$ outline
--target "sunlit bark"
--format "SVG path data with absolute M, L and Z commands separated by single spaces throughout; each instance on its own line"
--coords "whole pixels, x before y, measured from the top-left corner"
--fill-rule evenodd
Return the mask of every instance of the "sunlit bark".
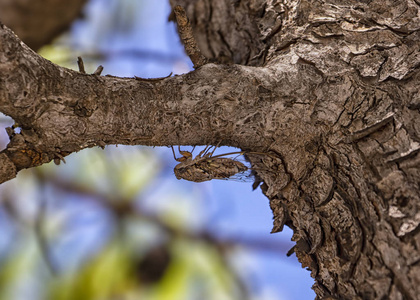
M 356 299 L 416 299 L 420 293 L 419 182 L 420 139 L 419 28 L 419 5 L 414 1 L 370 1 L 368 5 L 358 1 L 288 1 L 172 0 L 171 4 L 184 6 L 191 20 L 199 48 L 211 62 L 188 74 L 155 80 L 89 75 L 62 68 L 44 60 L 25 46 L 3 25 L 0 30 L 0 111 L 12 117 L 22 130 L 18 134 L 10 127 L 11 144 L 0 154 L 0 179 L 4 181 L 12 179 L 19 170 L 62 158 L 83 148 L 111 144 L 172 145 L 180 144 L 197 145 L 218 144 L 239 147 L 249 152 L 267 153 L 248 156 L 261 182 L 261 189 L 269 199 L 274 215 L 274 232 L 280 231 L 285 224 L 294 230 L 295 252 L 304 267 L 308 267 L 316 281 L 314 289 L 319 298 Z

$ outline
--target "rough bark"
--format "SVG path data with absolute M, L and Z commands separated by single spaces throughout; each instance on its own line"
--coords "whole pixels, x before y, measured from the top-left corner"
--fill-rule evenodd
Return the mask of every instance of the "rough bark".
M 56 37 L 67 29 L 73 20 L 80 16 L 82 8 L 87 0 L 75 0 L 71 1 L 53 0 L 0 0 L 0 21 L 9 27 L 32 49 L 37 50 L 44 45 L 49 43 Z
M 295 252 L 304 267 L 308 267 L 316 281 L 314 288 L 319 298 L 354 299 L 416 299 L 420 293 L 420 201 L 419 197 L 420 107 L 419 62 L 420 35 L 419 4 L 412 0 L 391 1 L 292 1 L 260 0 L 240 1 L 218 0 L 173 0 L 171 5 L 180 4 L 186 7 L 195 31 L 199 47 L 207 57 L 222 64 L 207 64 L 192 73 L 159 80 L 150 80 L 88 75 L 62 68 L 45 61 L 23 45 L 2 25 L 0 33 L 0 110 L 13 117 L 23 129 L 19 135 L 10 130 L 11 143 L 0 155 L 0 179 L 7 180 L 21 169 L 59 158 L 82 148 L 115 143 L 154 145 L 187 144 L 191 145 L 224 144 L 268 155 L 248 155 L 271 205 L 274 215 L 274 232 L 280 231 L 285 224 L 294 230 Z
M 286 80 L 278 80 L 288 92 L 287 98 L 277 97 L 277 104 L 289 107 L 279 119 L 270 114 L 264 116 L 266 122 L 263 131 L 271 133 L 272 142 L 268 148 L 282 155 L 283 165 L 275 172 L 258 172 L 264 183 L 261 188 L 269 198 L 274 214 L 274 232 L 281 230 L 284 224 L 294 228 L 295 252 L 304 267 L 308 267 L 316 281 L 314 288 L 319 298 L 357 299 L 416 299 L 420 293 L 419 182 L 419 149 L 420 110 L 419 85 L 419 3 L 414 1 L 226 1 L 171 1 L 186 6 L 193 19 L 200 45 L 207 55 L 220 60 L 259 66 L 276 66 L 282 70 L 287 70 Z M 253 163 L 256 169 L 263 170 L 259 163 Z M 255 53 L 260 54 L 252 60 L 248 59 Z M 252 35 L 252 39 L 242 38 L 248 34 Z

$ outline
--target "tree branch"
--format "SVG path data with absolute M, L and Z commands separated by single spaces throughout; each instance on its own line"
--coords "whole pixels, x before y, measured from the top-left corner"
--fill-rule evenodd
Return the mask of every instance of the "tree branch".
M 173 9 L 176 17 L 176 21 L 178 26 L 178 31 L 187 53 L 193 63 L 195 69 L 199 68 L 209 61 L 204 57 L 199 48 L 194 37 L 192 28 L 189 20 L 183 7 L 178 5 Z
M 328 1 L 310 5 L 310 1 L 252 1 L 214 0 L 210 1 L 172 0 L 186 8 L 197 32 L 198 44 L 205 55 L 220 62 L 236 62 L 264 67 L 207 64 L 195 71 L 184 75 L 152 80 L 83 74 L 54 65 L 32 52 L 4 27 L 0 27 L 0 109 L 14 119 L 21 128 L 20 134 L 9 128 L 11 142 L 0 155 L 0 179 L 9 179 L 21 169 L 35 166 L 51 160 L 58 161 L 70 153 L 88 147 L 119 143 L 132 145 L 217 144 L 235 146 L 249 151 L 262 152 L 270 151 L 270 155 L 248 156 L 262 183 L 261 189 L 269 199 L 274 215 L 274 233 L 286 225 L 294 230 L 293 240 L 297 242 L 294 251 L 304 267 L 309 267 L 316 282 L 314 288 L 319 298 L 414 299 L 420 293 L 419 236 L 419 161 L 420 121 L 419 114 L 420 76 L 419 7 L 410 1 L 377 0 L 355 6 L 347 3 L 332 5 Z
M 272 144 L 272 137 L 263 130 L 267 125 L 264 116 L 271 115 L 281 124 L 282 110 L 291 110 L 285 106 L 279 106 L 278 99 L 286 99 L 291 92 L 280 83 L 288 76 L 276 68 L 257 68 L 234 65 L 229 66 L 210 64 L 188 74 L 155 80 L 90 75 L 60 67 L 42 58 L 22 43 L 4 24 L 0 31 L 0 110 L 13 118 L 21 129 L 20 133 L 10 133 L 11 142 L 2 153 L 4 163 L 0 169 L 0 182 L 11 179 L 13 173 L 25 168 L 31 168 L 53 160 L 57 161 L 69 154 L 85 148 L 113 144 L 166 146 L 175 144 L 194 145 L 221 144 L 259 151 L 267 150 L 266 145 Z M 302 93 L 308 93 L 312 85 L 302 85 Z M 301 117 L 295 112 L 289 112 L 290 116 Z M 16 169 L 8 167 L 12 162 Z

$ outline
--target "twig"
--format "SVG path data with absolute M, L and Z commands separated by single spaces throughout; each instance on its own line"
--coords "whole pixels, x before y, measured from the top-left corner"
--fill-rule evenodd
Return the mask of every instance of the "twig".
M 83 60 L 81 56 L 79 56 L 77 62 L 79 68 L 79 72 L 84 73 L 82 74 L 86 74 L 84 66 L 84 64 Z
M 84 69 L 84 64 L 83 60 L 81 56 L 79 56 L 77 61 L 80 73 L 86 74 L 85 67 Z M 98 75 L 98 76 L 102 73 L 103 69 L 104 69 L 102 65 L 99 65 L 95 71 L 92 75 Z
M 194 65 L 195 70 L 196 69 L 208 63 L 208 59 L 202 54 L 199 48 L 193 35 L 193 31 L 189 20 L 183 7 L 178 5 L 174 9 L 176 20 L 178 27 L 178 31 L 181 39 L 183 43 L 187 54 L 190 58 Z
M 95 71 L 95 72 L 91 74 L 93 75 L 98 75 L 98 76 L 102 73 L 103 69 L 104 69 L 102 65 L 99 65 Z

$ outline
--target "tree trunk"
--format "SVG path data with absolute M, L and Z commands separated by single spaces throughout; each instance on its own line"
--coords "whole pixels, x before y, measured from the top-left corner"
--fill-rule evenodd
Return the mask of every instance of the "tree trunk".
M 239 147 L 246 151 L 266 154 L 247 154 L 263 192 L 269 199 L 274 215 L 274 232 L 281 231 L 285 223 L 294 230 L 295 252 L 303 266 L 309 268 L 316 282 L 313 287 L 319 299 L 417 299 L 420 292 L 420 188 L 420 136 L 420 94 L 419 90 L 420 4 L 414 0 L 388 1 L 350 1 L 202 0 L 171 0 L 171 5 L 180 4 L 185 7 L 193 26 L 198 44 L 205 56 L 213 61 L 188 74 L 155 80 L 89 75 L 59 67 L 41 58 L 25 46 L 4 26 L 0 26 L 0 110 L 15 120 L 22 129 L 20 134 L 8 129 L 12 141 L 0 155 L 0 181 L 10 180 L 21 169 L 36 166 L 84 148 L 109 144 L 177 145 L 199 145 L 218 144 Z
M 50 43 L 53 39 L 66 30 L 75 19 L 81 15 L 81 10 L 87 0 L 60 1 L 62 0 L 0 0 L 0 21 L 9 27 L 30 47 L 36 51 L 45 44 Z

